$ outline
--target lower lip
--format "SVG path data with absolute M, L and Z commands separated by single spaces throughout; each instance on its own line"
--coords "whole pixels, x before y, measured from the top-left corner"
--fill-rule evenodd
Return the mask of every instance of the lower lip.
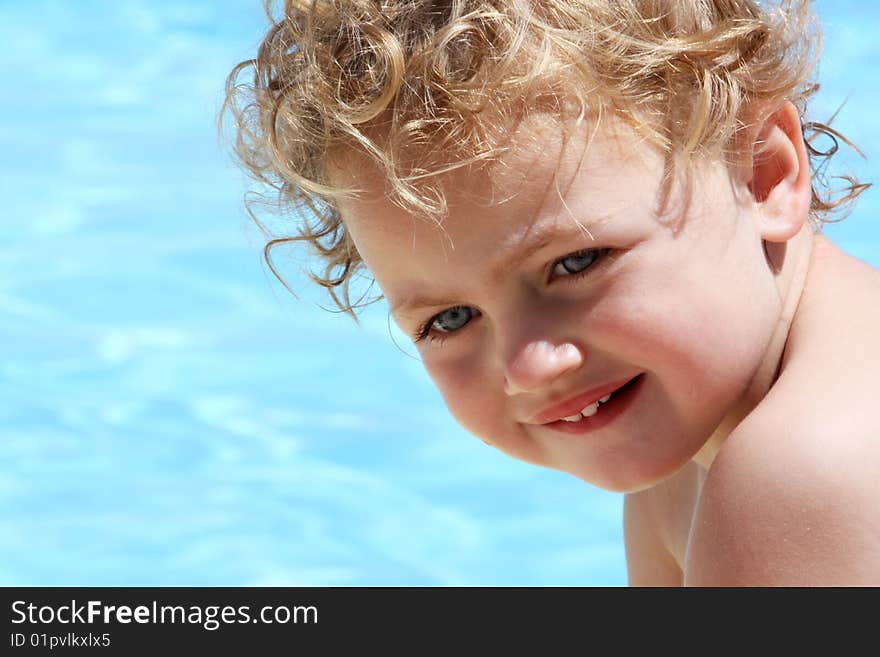
M 571 434 L 583 434 L 601 429 L 613 421 L 627 410 L 640 390 L 644 375 L 640 374 L 615 392 L 610 400 L 600 405 L 598 411 L 593 415 L 574 422 L 560 420 L 544 425 L 546 427 L 562 433 Z

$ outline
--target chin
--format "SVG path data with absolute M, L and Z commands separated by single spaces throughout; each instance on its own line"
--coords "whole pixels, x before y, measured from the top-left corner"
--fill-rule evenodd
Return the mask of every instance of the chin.
M 569 473 L 590 484 L 611 492 L 624 493 L 636 493 L 653 487 L 672 477 L 680 471 L 689 461 L 676 461 L 672 463 L 649 462 L 640 464 L 629 464 L 625 467 L 610 468 L 600 473 L 593 471 L 570 470 Z

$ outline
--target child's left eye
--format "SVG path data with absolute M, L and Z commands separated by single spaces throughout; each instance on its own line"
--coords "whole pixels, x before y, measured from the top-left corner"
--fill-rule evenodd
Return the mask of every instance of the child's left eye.
M 560 277 L 569 276 L 583 272 L 593 265 L 608 249 L 586 249 L 570 254 L 559 260 L 554 264 L 552 272 L 554 277 Z

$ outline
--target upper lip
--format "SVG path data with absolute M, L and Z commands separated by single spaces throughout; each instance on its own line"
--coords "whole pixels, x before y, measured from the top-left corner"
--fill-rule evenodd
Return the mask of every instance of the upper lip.
M 633 377 L 606 384 L 589 390 L 552 405 L 535 415 L 529 423 L 534 424 L 548 424 L 579 413 L 585 408 L 596 402 L 603 397 L 615 391 L 628 383 Z

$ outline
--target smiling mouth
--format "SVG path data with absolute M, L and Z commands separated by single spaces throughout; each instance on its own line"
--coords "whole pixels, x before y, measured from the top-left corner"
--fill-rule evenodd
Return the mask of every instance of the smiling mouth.
M 599 428 L 610 422 L 626 410 L 637 392 L 644 377 L 642 373 L 630 380 L 619 388 L 586 407 L 578 414 L 562 418 L 546 424 L 545 426 L 568 433 L 573 431 L 578 433 Z
M 577 422 L 585 418 L 595 415 L 598 411 L 599 407 L 610 400 L 617 391 L 611 393 L 606 395 L 583 409 L 577 414 L 560 419 L 566 422 Z

